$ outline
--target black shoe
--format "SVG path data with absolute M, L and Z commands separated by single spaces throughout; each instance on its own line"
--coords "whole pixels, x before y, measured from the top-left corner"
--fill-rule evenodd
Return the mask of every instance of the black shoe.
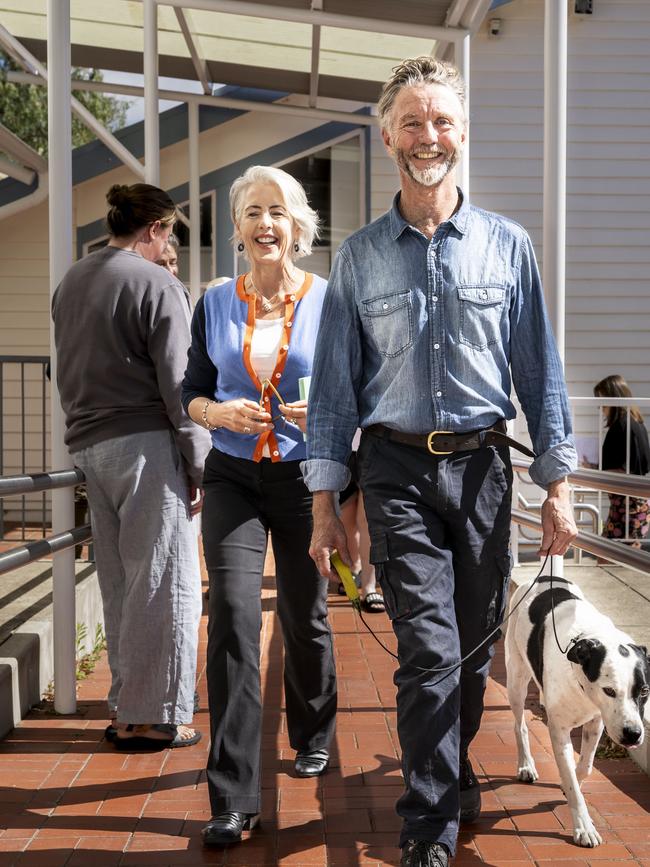
M 295 771 L 298 777 L 312 777 L 321 775 L 327 770 L 329 763 L 329 753 L 325 750 L 315 750 L 310 752 L 297 752 L 295 760 Z
M 479 783 L 475 775 L 468 756 L 464 755 L 460 759 L 459 777 L 460 799 L 460 823 L 466 824 L 474 822 L 479 817 L 481 808 L 481 796 Z
M 449 861 L 449 856 L 447 848 L 444 844 L 428 841 L 422 841 L 408 840 L 402 850 L 402 854 L 400 863 L 400 867 L 448 867 Z
M 233 811 L 227 811 L 212 818 L 202 830 L 203 845 L 208 846 L 226 846 L 240 841 L 243 830 L 251 830 L 257 826 L 260 818 L 259 814 L 250 814 Z

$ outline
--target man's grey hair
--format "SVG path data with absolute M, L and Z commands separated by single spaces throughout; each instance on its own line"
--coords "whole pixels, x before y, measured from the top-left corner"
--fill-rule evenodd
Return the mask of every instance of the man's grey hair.
M 422 55 L 415 58 L 405 60 L 393 69 L 393 76 L 384 84 L 378 104 L 378 115 L 382 129 L 387 129 L 390 123 L 391 111 L 398 93 L 405 87 L 427 84 L 440 84 L 448 87 L 457 95 L 463 110 L 463 117 L 465 121 L 465 84 L 459 71 L 454 65 L 445 61 L 438 60 L 428 55 Z
M 312 250 L 312 246 L 319 233 L 319 220 L 317 212 L 310 207 L 305 190 L 298 180 L 283 170 L 275 167 L 256 165 L 249 168 L 233 182 L 230 191 L 230 200 L 231 216 L 234 224 L 241 223 L 245 193 L 252 184 L 267 184 L 277 186 L 281 191 L 288 213 L 298 230 L 298 235 L 296 239 L 299 249 L 296 251 L 292 249 L 290 254 L 292 259 L 310 255 Z M 232 240 L 236 243 L 238 239 L 236 232 Z

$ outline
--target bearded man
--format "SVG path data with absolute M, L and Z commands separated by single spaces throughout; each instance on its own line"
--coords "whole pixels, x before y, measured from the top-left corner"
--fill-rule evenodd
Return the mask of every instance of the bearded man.
M 314 493 L 312 554 L 322 574 L 331 578 L 329 558 L 334 548 L 350 564 L 343 526 L 336 514 L 335 494 L 348 484 L 347 460 L 357 425 L 364 430 L 357 458 L 371 538 L 371 553 L 397 640 L 399 664 L 396 674 L 398 725 L 405 789 L 396 807 L 403 819 L 401 867 L 446 867 L 455 850 L 459 821 L 473 821 L 480 813 L 480 789 L 467 752 L 480 724 L 486 680 L 505 603 L 510 568 L 509 541 L 512 475 L 505 421 L 516 416 L 510 397 L 512 380 L 526 417 L 536 456 L 529 473 L 548 493 L 542 509 L 542 552 L 563 555 L 576 534 L 566 477 L 577 464 L 562 368 L 547 317 L 532 245 L 526 232 L 511 220 L 473 207 L 456 184 L 456 170 L 467 134 L 463 83 L 456 68 L 426 56 L 403 62 L 383 88 L 378 110 L 384 144 L 399 169 L 400 188 L 390 211 L 346 240 L 337 255 L 324 304 L 310 390 L 305 480 Z

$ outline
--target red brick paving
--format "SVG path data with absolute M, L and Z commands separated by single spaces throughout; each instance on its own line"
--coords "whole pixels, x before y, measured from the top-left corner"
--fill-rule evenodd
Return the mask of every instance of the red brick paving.
M 265 695 L 262 828 L 228 851 L 204 851 L 199 831 L 209 816 L 204 769 L 208 744 L 207 738 L 193 748 L 151 754 L 120 754 L 102 740 L 108 674 L 105 659 L 80 687 L 78 715 L 68 718 L 35 711 L 0 746 L 0 867 L 169 867 L 285 865 L 293 867 L 374 867 L 399 864 L 399 852 L 394 846 L 400 824 L 393 807 L 401 788 L 395 721 L 393 661 L 373 640 L 341 597 L 331 596 L 331 619 L 335 634 L 340 696 L 338 731 L 329 773 L 320 780 L 301 780 L 291 776 L 293 754 L 288 745 L 282 705 L 281 637 L 274 611 L 273 583 L 268 578 L 264 588 L 263 653 L 262 673 Z M 482 783 L 484 810 L 478 823 L 462 832 L 455 864 L 500 867 L 613 867 L 617 865 L 650 866 L 650 780 L 629 760 L 601 760 L 585 786 L 587 801 L 605 843 L 593 851 L 572 844 L 569 811 L 560 791 L 546 726 L 535 716 L 529 722 L 532 745 L 541 779 L 533 786 L 518 783 L 514 777 L 515 751 L 511 717 L 506 698 L 503 656 L 499 649 L 486 695 L 486 715 L 471 753 Z M 372 624 L 392 648 L 395 640 L 384 616 L 372 616 Z M 197 715 L 196 724 L 206 734 L 209 728 L 205 709 Z M 198 679 L 203 708 L 207 703 L 204 669 Z M 205 621 L 199 658 L 205 655 Z

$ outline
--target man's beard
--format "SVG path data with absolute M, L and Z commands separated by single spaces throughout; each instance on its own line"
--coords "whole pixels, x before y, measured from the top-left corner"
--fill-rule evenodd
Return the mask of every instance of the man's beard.
M 460 158 L 460 152 L 457 148 L 450 153 L 442 151 L 446 158 L 441 164 L 425 169 L 418 169 L 411 163 L 407 155 L 401 150 L 395 148 L 396 161 L 399 168 L 409 177 L 417 183 L 429 187 L 438 185 L 458 163 Z

